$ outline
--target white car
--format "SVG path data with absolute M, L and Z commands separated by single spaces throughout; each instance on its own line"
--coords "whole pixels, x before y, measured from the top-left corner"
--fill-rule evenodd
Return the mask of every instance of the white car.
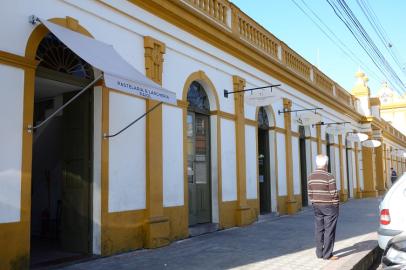
M 384 198 L 379 207 L 380 213 L 380 226 L 378 230 L 378 242 L 381 249 L 385 250 L 386 247 L 389 240 L 398 235 L 406 231 L 406 173 L 404 173 L 392 186 L 387 193 Z

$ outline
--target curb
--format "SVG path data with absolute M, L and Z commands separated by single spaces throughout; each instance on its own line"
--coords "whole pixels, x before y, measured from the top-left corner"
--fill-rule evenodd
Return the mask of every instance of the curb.
M 355 264 L 351 270 L 367 270 L 371 267 L 376 264 L 378 260 L 381 256 L 382 255 L 382 251 L 379 247 L 378 244 L 377 246 L 368 252 L 359 262 Z

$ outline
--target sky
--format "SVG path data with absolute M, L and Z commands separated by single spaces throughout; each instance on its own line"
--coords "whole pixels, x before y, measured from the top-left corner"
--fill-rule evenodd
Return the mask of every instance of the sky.
M 367 74 L 372 95 L 376 94 L 385 78 L 355 39 L 345 25 L 335 14 L 333 10 L 326 0 L 230 0 L 243 11 L 311 63 L 316 66 L 328 76 L 350 92 L 356 81 L 355 74 L 359 68 Z M 406 83 L 406 0 L 365 0 L 373 10 L 390 40 L 403 69 L 398 67 L 371 26 L 357 3 L 357 0 L 350 0 L 346 2 L 379 49 L 396 72 L 402 81 Z M 296 3 L 301 6 L 316 22 L 317 20 L 303 3 L 306 3 L 317 15 L 335 34 L 346 46 L 345 50 L 351 50 L 364 64 L 360 64 L 354 57 L 350 57 L 337 47 L 336 42 L 332 42 L 295 4 Z M 320 26 L 324 26 L 318 22 Z

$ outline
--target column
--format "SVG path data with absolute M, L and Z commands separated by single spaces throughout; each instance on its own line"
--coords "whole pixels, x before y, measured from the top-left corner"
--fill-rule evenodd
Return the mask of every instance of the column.
M 356 178 L 356 186 L 357 184 L 356 191 L 356 195 L 355 193 L 356 198 L 362 198 L 362 195 L 360 185 L 360 177 L 359 160 L 359 143 L 357 142 L 355 142 L 354 145 L 355 162 Z
M 316 125 L 316 129 L 317 143 L 317 153 L 318 155 L 322 154 L 322 146 L 321 129 L 321 125 Z
M 284 113 L 285 137 L 286 161 L 286 170 L 287 192 L 287 210 L 288 214 L 293 214 L 297 212 L 298 208 L 297 202 L 294 197 L 293 180 L 293 168 L 292 163 L 293 165 L 292 152 L 292 143 L 291 120 L 291 113 Z M 291 110 L 292 104 L 291 100 L 287 99 L 288 98 L 283 98 L 283 106 L 284 110 Z
M 379 195 L 383 195 L 385 192 L 385 179 L 386 179 L 384 171 L 384 161 L 385 163 L 384 154 L 384 146 L 382 143 L 380 147 L 375 148 L 376 155 L 375 159 L 376 173 L 376 187 Z
M 252 223 L 253 219 L 251 215 L 250 209 L 247 203 L 246 194 L 246 164 L 245 141 L 245 123 L 244 100 L 244 92 L 234 93 L 235 110 L 236 124 L 236 140 L 237 174 L 237 199 L 236 220 L 238 226 L 243 226 Z M 237 76 L 233 76 L 233 91 L 239 91 L 244 89 L 246 83 L 244 79 Z
M 345 201 L 348 199 L 348 191 L 345 190 L 345 184 L 344 167 L 343 148 L 343 144 L 342 142 L 343 138 L 341 134 L 339 135 L 338 136 L 338 143 L 339 155 L 340 169 L 339 167 L 340 173 L 340 201 L 344 202 Z
M 147 115 L 146 120 L 146 192 L 146 205 L 147 209 L 146 213 L 145 246 L 148 248 L 154 248 L 163 246 L 169 244 L 169 235 L 170 231 L 168 218 L 164 217 L 163 200 L 163 147 L 162 143 L 163 139 L 162 134 L 162 105 Z M 145 59 L 146 76 L 159 84 L 162 84 L 162 77 L 163 55 L 165 52 L 165 45 L 162 43 L 150 37 L 144 37 Z M 146 100 L 146 110 L 149 110 L 159 102 L 151 100 Z
M 376 197 L 378 194 L 377 190 L 375 189 L 374 172 L 373 172 L 375 164 L 373 162 L 373 154 L 374 148 L 372 148 L 362 147 L 363 176 L 364 180 L 364 189 L 362 193 L 362 197 Z

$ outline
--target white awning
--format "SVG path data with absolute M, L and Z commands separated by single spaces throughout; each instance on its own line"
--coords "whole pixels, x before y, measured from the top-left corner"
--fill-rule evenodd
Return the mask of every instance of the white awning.
M 91 65 L 104 72 L 104 78 L 106 86 L 120 91 L 167 103 L 176 104 L 176 94 L 163 88 L 159 85 L 148 78 L 136 69 L 121 57 L 113 47 L 113 46 L 86 36 L 45 20 L 41 20 L 41 23 L 49 29 L 55 36 L 75 53 Z

